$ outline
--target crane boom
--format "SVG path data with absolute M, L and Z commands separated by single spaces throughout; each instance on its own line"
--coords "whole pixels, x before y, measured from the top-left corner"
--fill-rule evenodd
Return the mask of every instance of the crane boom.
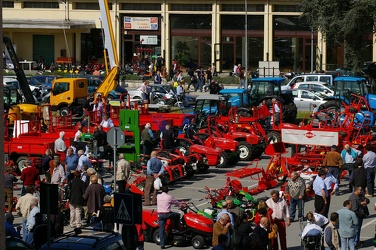
M 5 36 L 3 36 L 3 42 L 5 45 L 9 53 L 11 59 L 14 66 L 14 70 L 18 81 L 26 101 L 26 103 L 31 104 L 35 104 L 35 100 L 31 90 L 28 83 L 26 76 L 23 70 L 13 46 L 10 38 Z
M 109 58 L 110 68 L 111 69 L 102 83 L 95 92 L 95 97 L 99 94 L 107 98 L 109 92 L 115 89 L 118 84 L 118 63 L 119 65 L 115 41 L 114 38 L 114 34 L 111 23 L 112 25 L 110 14 L 108 7 L 108 0 L 99 0 L 100 11 L 101 15 L 101 19 L 104 31 L 105 37 L 105 45 L 104 45 L 107 50 Z
M 112 28 L 112 24 L 110 14 L 108 7 L 108 1 L 106 0 L 99 0 L 101 19 L 104 31 L 105 39 L 105 45 L 104 45 L 107 50 L 109 58 L 110 65 L 110 69 L 114 68 L 112 67 L 118 66 L 118 57 L 116 51 L 116 46 L 114 37 L 114 33 Z

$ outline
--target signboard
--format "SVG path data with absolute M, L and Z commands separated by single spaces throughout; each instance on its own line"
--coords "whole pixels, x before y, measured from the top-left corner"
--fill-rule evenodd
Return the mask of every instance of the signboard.
M 125 140 L 124 131 L 119 127 L 112 127 L 107 133 L 107 142 L 111 145 L 109 146 L 114 147 L 116 146 L 118 148 L 124 144 Z
M 129 29 L 130 30 L 158 30 L 158 17 L 133 17 L 125 16 L 124 19 L 124 28 L 125 30 Z
M 142 224 L 142 199 L 141 195 L 132 193 L 127 194 L 119 193 L 114 193 L 114 202 L 115 218 L 115 222 L 126 225 Z
M 337 132 L 323 131 L 308 130 L 293 128 L 295 129 L 282 129 L 281 132 L 282 138 L 282 142 L 286 143 L 302 145 L 312 145 L 327 146 L 338 145 L 339 136 Z
M 147 45 L 158 45 L 158 41 L 157 36 L 150 36 L 144 35 L 140 35 L 140 44 Z

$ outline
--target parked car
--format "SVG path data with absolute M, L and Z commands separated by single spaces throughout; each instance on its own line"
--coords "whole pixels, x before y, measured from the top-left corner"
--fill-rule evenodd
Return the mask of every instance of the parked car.
M 324 94 L 328 96 L 333 96 L 334 94 L 334 88 L 330 85 L 326 83 L 320 82 L 298 82 L 300 83 L 296 83 L 293 89 L 304 89 L 318 92 L 322 92 Z
M 293 89 L 297 83 L 304 82 L 322 82 L 331 85 L 333 85 L 333 75 L 325 74 L 303 74 L 305 75 L 301 75 L 293 77 L 286 85 L 282 86 L 281 85 L 281 90 L 286 90 Z
M 48 248 L 48 244 L 46 244 L 39 249 L 42 250 L 51 249 L 55 249 L 86 250 L 101 250 L 105 249 L 118 250 L 124 250 L 126 249 L 123 242 L 122 237 L 119 233 L 102 231 L 95 231 L 91 228 L 84 228 L 80 229 L 76 229 L 73 231 L 52 238 L 50 248 Z
M 21 239 L 19 238 L 8 236 L 7 236 L 5 240 L 6 242 L 6 249 L 9 250 L 36 250 L 35 248 Z
M 50 88 L 52 87 L 52 83 L 55 78 L 55 77 L 60 78 L 62 78 L 62 76 L 56 75 L 58 76 L 50 75 L 36 75 L 31 78 L 32 79 L 34 79 L 41 83 Z
M 315 105 L 316 103 L 317 107 L 326 102 L 323 98 L 327 97 L 326 95 L 320 92 L 317 92 L 304 89 L 292 89 L 292 94 L 294 98 L 294 102 L 298 109 L 298 110 L 305 111 L 312 111 L 313 109 L 312 107 L 314 103 Z
M 150 92 L 150 93 L 154 95 L 157 94 L 165 95 L 166 94 L 171 90 L 171 86 L 166 84 L 149 84 Z M 128 90 L 128 95 L 129 93 L 131 99 L 142 99 L 142 94 L 141 87 L 140 87 L 135 90 L 129 91 Z

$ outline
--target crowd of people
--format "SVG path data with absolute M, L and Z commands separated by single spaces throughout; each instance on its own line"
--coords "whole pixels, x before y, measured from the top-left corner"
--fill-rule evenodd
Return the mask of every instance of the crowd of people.
M 112 198 L 106 192 L 103 185 L 104 181 L 102 177 L 94 168 L 91 161 L 87 144 L 81 140 L 83 127 L 79 126 L 71 145 L 67 145 L 65 138 L 65 132 L 60 132 L 59 137 L 55 141 L 53 150 L 48 148 L 41 162 L 38 166 L 31 160 L 26 160 L 19 179 L 12 174 L 14 170 L 11 166 L 7 165 L 5 173 L 5 194 L 7 201 L 6 221 L 5 226 L 7 235 L 21 238 L 28 243 L 37 247 L 47 242 L 46 225 L 49 220 L 51 224 L 51 235 L 64 233 L 64 219 L 72 229 L 94 224 L 100 221 L 101 229 L 114 231 L 114 218 L 109 210 L 108 205 Z M 47 220 L 46 215 L 41 213 L 40 208 L 41 199 L 46 198 L 39 195 L 40 182 L 57 184 L 58 188 L 57 199 L 58 211 Z M 130 175 L 130 164 L 124 158 L 124 154 L 119 154 L 116 169 L 116 176 L 118 191 L 124 193 L 126 189 L 126 183 Z M 97 141 L 99 157 L 103 160 L 107 146 L 107 135 L 102 126 L 102 124 L 94 127 L 94 137 Z M 21 196 L 14 207 L 13 191 L 14 183 L 22 181 Z M 22 226 L 15 228 L 13 224 L 15 212 L 22 217 Z M 69 200 L 69 208 L 67 212 L 66 200 Z

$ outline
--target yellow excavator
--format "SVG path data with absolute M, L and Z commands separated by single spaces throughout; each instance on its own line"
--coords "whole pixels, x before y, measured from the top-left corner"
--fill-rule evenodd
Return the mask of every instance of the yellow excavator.
M 5 112 L 9 120 L 9 124 L 13 124 L 15 119 L 20 120 L 33 120 L 39 112 L 38 107 L 35 102 L 35 99 L 29 86 L 26 76 L 20 63 L 11 41 L 10 37 L 3 36 L 3 42 L 8 51 L 11 60 L 14 66 L 14 70 L 18 81 L 20 89 L 15 88 L 10 86 L 4 88 L 4 102 Z M 21 91 L 24 97 L 25 101 L 26 102 L 22 103 L 22 99 L 19 91 Z

